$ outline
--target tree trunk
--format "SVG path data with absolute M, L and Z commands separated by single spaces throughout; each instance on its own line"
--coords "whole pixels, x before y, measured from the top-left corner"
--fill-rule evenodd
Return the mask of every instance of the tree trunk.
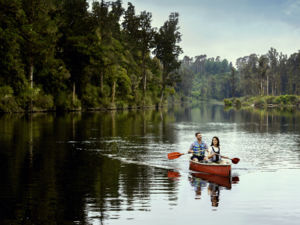
M 100 75 L 100 90 L 102 96 L 103 94 L 103 71 L 101 68 Z
M 30 60 L 29 71 L 29 76 L 30 88 L 33 88 L 33 71 L 34 69 L 33 62 L 34 61 Z
M 147 80 L 145 68 L 145 57 L 143 52 L 142 66 L 142 70 L 143 84 L 143 106 L 145 106 L 146 88 L 147 86 Z
M 72 100 L 73 106 L 75 104 L 75 100 L 76 90 L 76 86 L 74 81 L 73 83 L 73 87 Z
M 29 63 L 29 78 L 30 88 L 33 89 L 33 74 L 34 68 L 33 59 L 31 56 Z M 33 100 L 31 95 L 29 110 L 32 112 L 33 110 Z M 34 90 L 30 90 L 32 91 Z M 30 92 L 32 93 L 34 92 Z
M 269 95 L 269 75 L 267 75 L 267 89 L 266 92 L 267 90 L 267 95 Z
M 262 97 L 263 95 L 263 80 L 261 78 L 260 87 L 260 93 Z
M 116 85 L 116 81 L 113 81 L 112 89 L 111 100 L 114 105 L 115 97 L 115 93 Z
M 163 85 L 161 92 L 160 96 L 161 94 L 160 99 L 160 107 L 162 107 L 163 99 L 164 95 L 165 85 Z
M 146 88 L 147 82 L 146 73 L 144 72 L 143 84 L 143 88 L 144 94 L 144 96 L 146 92 Z
M 143 79 L 143 91 L 145 96 L 147 84 L 147 80 L 145 68 L 145 62 L 144 61 L 146 60 L 143 59 L 142 67 Z

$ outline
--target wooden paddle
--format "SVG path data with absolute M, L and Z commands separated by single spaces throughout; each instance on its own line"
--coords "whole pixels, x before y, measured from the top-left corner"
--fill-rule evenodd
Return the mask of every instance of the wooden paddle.
M 167 157 L 168 155 L 168 159 L 172 160 L 178 158 L 183 155 L 188 153 L 173 152 L 172 153 L 168 153 Z
M 176 159 L 185 154 L 186 154 L 188 153 L 173 152 L 171 153 L 170 153 L 167 155 L 170 160 Z M 240 160 L 239 158 L 232 158 L 232 159 L 228 157 L 221 155 L 219 156 L 223 156 L 221 157 L 229 159 L 231 160 L 233 164 L 237 164 Z
M 239 164 L 237 163 L 241 160 L 238 158 L 230 158 L 216 153 L 214 153 L 224 158 L 231 160 L 233 164 Z

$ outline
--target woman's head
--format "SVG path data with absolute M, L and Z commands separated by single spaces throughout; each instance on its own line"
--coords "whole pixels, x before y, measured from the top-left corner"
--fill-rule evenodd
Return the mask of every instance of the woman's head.
M 212 139 L 212 141 L 211 146 L 215 146 L 219 147 L 220 146 L 220 142 L 218 137 L 214 136 Z

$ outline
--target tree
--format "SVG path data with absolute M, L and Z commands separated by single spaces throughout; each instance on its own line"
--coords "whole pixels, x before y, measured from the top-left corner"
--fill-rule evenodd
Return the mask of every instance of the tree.
M 230 87 L 231 91 L 231 96 L 234 97 L 235 97 L 236 93 L 236 70 L 232 65 L 231 70 L 230 85 L 231 89 Z
M 299 86 L 300 80 L 300 51 L 297 53 L 295 53 L 290 56 L 287 62 L 288 70 L 289 82 L 288 80 L 289 89 L 289 93 L 292 94 L 300 94 L 300 84 Z
M 20 53 L 21 51 L 21 45 L 22 39 L 21 30 L 19 29 L 20 25 L 24 23 L 25 17 L 24 12 L 22 8 L 22 4 L 21 0 L 12 0 L 10 1 L 0 0 L 0 85 L 8 85 L 12 87 L 15 93 L 15 94 L 19 94 L 24 86 L 27 85 L 27 81 L 24 68 L 25 68 L 23 60 Z
M 268 55 L 270 67 L 270 78 L 269 82 L 271 87 L 271 94 L 274 95 L 277 93 L 278 85 L 279 87 L 278 80 L 279 75 L 278 70 L 278 56 L 279 54 L 276 49 L 272 48 L 268 51 L 267 57 Z
M 266 83 L 265 80 L 267 76 L 269 67 L 269 60 L 267 56 L 265 55 L 261 55 L 258 62 L 258 71 L 260 82 L 260 94 L 262 97 L 266 93 L 268 94 L 268 89 L 267 87 L 265 93 L 265 87 L 264 83 Z M 267 86 L 268 88 L 268 78 L 267 80 Z
M 181 48 L 178 44 L 181 40 L 181 34 L 179 31 L 178 23 L 179 21 L 179 13 L 171 13 L 168 20 L 164 24 L 159 30 L 154 39 L 154 44 L 155 46 L 154 53 L 161 62 L 163 66 L 163 72 L 160 99 L 160 105 L 163 101 L 164 92 L 167 85 L 171 85 L 175 82 L 178 77 L 178 75 L 175 71 L 179 68 L 180 64 L 178 60 L 178 56 L 183 52 Z
M 141 73 L 139 80 L 143 82 L 142 86 L 143 94 L 143 98 L 145 98 L 147 86 L 147 70 L 149 69 L 146 62 L 150 55 L 150 51 L 153 46 L 153 41 L 155 30 L 151 25 L 152 18 L 152 14 L 148 12 L 144 11 L 141 12 L 139 16 L 135 15 L 135 10 L 134 6 L 130 3 L 128 3 L 128 7 L 126 11 L 125 10 L 124 20 L 122 24 L 125 38 L 128 42 L 129 49 L 130 49 L 137 63 L 139 64 Z
M 140 21 L 140 35 L 139 33 L 140 38 L 139 47 L 141 51 L 142 57 L 141 56 L 142 66 L 143 88 L 144 96 L 145 96 L 147 84 L 146 67 L 146 57 L 150 54 L 150 50 L 152 47 L 152 43 L 155 32 L 155 31 L 151 26 L 152 14 L 148 12 L 144 11 L 142 11 L 139 17 Z
M 58 45 L 59 51 L 58 55 L 64 62 L 71 75 L 70 79 L 73 92 L 72 99 L 74 104 L 75 100 L 75 95 L 77 91 L 79 98 L 82 94 L 83 87 L 88 80 L 84 72 L 85 68 L 89 62 L 88 48 L 88 44 L 87 38 L 90 33 L 92 29 L 92 24 L 89 18 L 88 8 L 88 4 L 86 0 L 64 0 L 62 5 L 61 16 L 61 22 L 59 27 L 61 35 Z

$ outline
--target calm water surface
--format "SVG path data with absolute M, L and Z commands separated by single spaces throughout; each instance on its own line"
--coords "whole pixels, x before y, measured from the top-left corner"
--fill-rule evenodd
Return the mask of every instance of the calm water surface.
M 299 224 L 300 214 L 300 112 L 224 110 L 222 105 L 205 104 L 195 108 L 177 107 L 171 109 L 139 111 L 53 114 L 15 115 L 1 115 L 0 123 L 0 224 L 156 224 L 198 224 L 199 222 L 209 224 L 273 224 Z M 223 179 L 213 176 L 205 176 L 188 170 L 189 155 L 185 155 L 175 160 L 167 160 L 167 153 L 178 151 L 185 152 L 194 140 L 194 134 L 197 130 L 202 132 L 204 141 L 210 143 L 212 136 L 220 137 L 222 153 L 227 156 L 241 158 L 240 164 L 233 165 L 232 179 Z

